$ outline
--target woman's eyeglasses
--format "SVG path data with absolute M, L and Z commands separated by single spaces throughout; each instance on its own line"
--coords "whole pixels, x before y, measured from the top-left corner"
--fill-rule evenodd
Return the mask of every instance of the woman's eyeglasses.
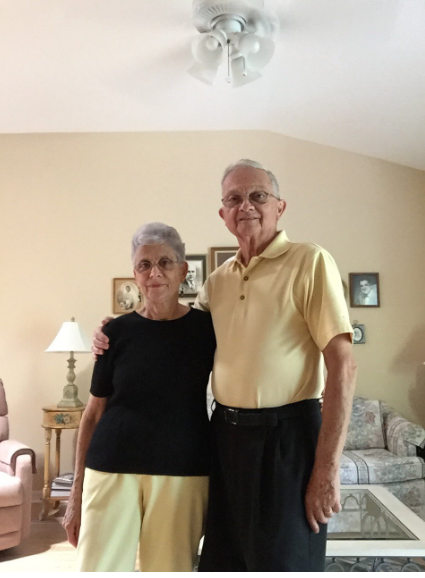
M 145 260 L 140 261 L 135 267 L 135 270 L 139 273 L 144 273 L 150 271 L 156 265 L 160 270 L 164 271 L 168 271 L 172 269 L 177 262 L 178 264 L 178 260 L 174 260 L 164 257 L 153 263 L 149 261 Z

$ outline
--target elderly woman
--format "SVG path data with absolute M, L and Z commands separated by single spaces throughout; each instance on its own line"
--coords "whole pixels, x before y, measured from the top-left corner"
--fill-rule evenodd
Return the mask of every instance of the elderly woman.
M 181 305 L 178 301 L 179 287 L 187 274 L 184 246 L 176 230 L 162 223 L 150 223 L 139 228 L 133 236 L 132 255 L 136 283 L 144 297 L 144 308 L 112 320 L 104 330 L 111 339 L 111 348 L 95 363 L 89 399 L 81 424 L 78 441 L 75 479 L 64 522 L 69 540 L 77 549 L 79 571 L 134 571 L 138 546 L 142 571 L 192 571 L 202 531 L 207 502 L 210 446 L 208 417 L 206 407 L 206 390 L 215 350 L 215 338 L 210 314 Z

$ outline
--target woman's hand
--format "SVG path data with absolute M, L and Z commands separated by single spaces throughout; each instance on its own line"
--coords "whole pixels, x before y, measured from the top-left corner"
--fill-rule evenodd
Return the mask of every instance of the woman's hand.
M 64 518 L 62 524 L 66 531 L 68 540 L 72 546 L 77 547 L 81 523 L 81 504 L 82 500 L 81 491 L 78 496 L 73 490 L 70 495 Z

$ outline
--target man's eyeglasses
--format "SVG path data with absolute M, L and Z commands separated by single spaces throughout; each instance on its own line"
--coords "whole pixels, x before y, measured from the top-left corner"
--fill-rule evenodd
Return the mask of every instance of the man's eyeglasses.
M 141 261 L 135 266 L 135 270 L 139 273 L 144 273 L 150 271 L 155 265 L 162 271 L 169 271 L 173 268 L 175 264 L 179 262 L 178 260 L 174 260 L 164 257 L 153 263 L 146 260 Z
M 249 202 L 254 205 L 262 205 L 268 203 L 269 197 L 273 197 L 279 200 L 276 196 L 271 193 L 264 191 L 254 191 L 245 196 L 235 194 L 226 195 L 222 200 L 223 205 L 227 208 L 233 208 L 242 204 L 245 198 L 248 198 Z

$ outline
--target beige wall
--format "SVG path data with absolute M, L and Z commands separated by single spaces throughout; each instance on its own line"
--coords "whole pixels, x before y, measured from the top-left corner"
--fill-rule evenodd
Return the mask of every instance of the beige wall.
M 248 132 L 116 134 L 0 135 L 1 316 L 0 333 L 0 373 L 7 390 L 13 436 L 34 447 L 39 456 L 38 486 L 42 472 L 43 433 L 40 427 L 42 405 L 59 402 L 66 375 L 66 355 L 44 353 L 63 321 L 75 316 L 89 335 L 104 315 L 111 313 L 111 278 L 131 275 L 129 243 L 133 231 L 143 222 L 161 220 L 175 226 L 183 234 L 188 253 L 206 253 L 210 246 L 235 244 L 218 216 L 221 171 L 228 163 L 242 157 L 256 158 L 275 171 L 289 206 L 281 222 L 292 240 L 314 240 L 334 254 L 345 281 L 350 271 L 379 271 L 381 280 L 381 309 L 350 309 L 351 319 L 366 324 L 367 344 L 354 347 L 359 366 L 357 393 L 386 400 L 404 415 L 425 425 L 425 313 L 424 298 L 425 276 L 424 258 L 425 236 L 425 173 L 412 169 L 271 133 Z M 77 356 L 77 381 L 83 401 L 87 399 L 92 363 L 88 354 Z M 72 435 L 64 436 L 64 470 L 72 466 Z

